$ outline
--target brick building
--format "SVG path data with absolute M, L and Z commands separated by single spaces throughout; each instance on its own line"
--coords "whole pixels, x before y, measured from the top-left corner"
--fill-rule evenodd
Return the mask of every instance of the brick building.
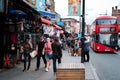
M 120 33 L 120 8 L 117 7 L 119 6 L 114 6 L 116 7 L 112 7 L 112 16 L 116 16 L 118 19 L 119 31 Z

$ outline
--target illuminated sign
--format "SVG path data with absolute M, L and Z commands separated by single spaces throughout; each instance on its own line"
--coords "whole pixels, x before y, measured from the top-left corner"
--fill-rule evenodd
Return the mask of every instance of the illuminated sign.
M 102 32 L 115 32 L 116 30 L 116 29 L 112 27 L 110 28 L 100 28 L 99 31 Z

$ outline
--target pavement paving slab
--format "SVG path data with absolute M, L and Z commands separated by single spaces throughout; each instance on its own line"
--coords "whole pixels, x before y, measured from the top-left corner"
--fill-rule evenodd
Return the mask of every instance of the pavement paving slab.
M 34 59 L 32 59 L 31 66 L 30 70 L 23 72 L 22 71 L 23 67 L 23 63 L 17 64 L 15 68 L 9 69 L 4 69 L 0 70 L 0 80 L 56 80 L 56 77 L 54 73 L 53 74 L 52 64 L 52 60 L 51 63 L 51 67 L 49 71 L 47 72 L 45 72 L 44 64 L 41 58 L 41 62 L 40 69 L 37 71 L 35 71 L 36 65 L 36 58 Z M 84 62 L 85 70 L 85 80 L 99 80 L 99 78 L 98 78 L 96 73 L 94 67 L 93 67 L 91 62 L 86 62 L 85 64 Z M 81 57 L 79 56 L 71 56 L 70 52 L 69 54 L 67 50 L 63 50 L 63 56 L 61 65 L 63 63 L 80 63 L 81 61 Z M 57 66 L 59 66 L 58 64 Z

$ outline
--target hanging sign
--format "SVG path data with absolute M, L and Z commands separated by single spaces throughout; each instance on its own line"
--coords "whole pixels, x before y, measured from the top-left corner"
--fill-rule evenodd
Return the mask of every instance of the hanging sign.
M 81 10 L 81 0 L 68 0 L 68 16 L 80 16 Z

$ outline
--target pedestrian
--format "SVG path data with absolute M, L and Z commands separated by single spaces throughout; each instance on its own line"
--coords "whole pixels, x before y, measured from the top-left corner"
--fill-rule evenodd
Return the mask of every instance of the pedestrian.
M 37 55 L 37 60 L 36 67 L 35 71 L 39 70 L 41 57 L 42 57 L 42 58 L 44 62 L 46 68 L 46 62 L 45 55 L 42 54 L 43 49 L 44 47 L 45 41 L 44 40 L 44 36 L 42 35 L 40 35 L 39 40 L 36 45 L 36 50 L 38 54 Z
M 42 53 L 44 56 L 45 54 L 45 58 L 47 62 L 46 63 L 46 67 L 45 71 L 48 72 L 50 67 L 50 63 L 52 58 L 52 48 L 50 40 L 50 38 L 47 38 L 46 41 L 45 45 L 44 43 L 44 47 Z
M 12 62 L 13 68 L 17 62 L 17 50 L 15 42 L 14 44 L 13 42 L 10 46 L 10 54 L 13 61 Z
M 89 54 L 89 40 L 86 39 L 88 38 L 84 38 L 84 45 L 83 49 L 84 55 L 84 62 L 89 62 L 90 57 Z M 87 59 L 86 60 L 86 58 L 87 58 Z
M 23 52 L 24 56 L 24 62 L 23 60 L 24 64 L 24 67 L 23 72 L 26 70 L 26 66 L 28 61 L 28 65 L 27 70 L 29 70 L 31 63 L 31 58 L 30 53 L 32 49 L 32 45 L 29 40 L 31 39 L 28 37 L 27 38 L 26 36 L 25 41 L 21 47 L 23 46 L 24 47 L 20 49 L 23 49 L 24 53 Z
M 52 44 L 53 57 L 53 70 L 55 74 L 56 70 L 56 61 L 58 58 L 58 64 L 62 63 L 61 62 L 62 54 L 62 50 L 61 45 L 58 38 L 55 38 L 53 43 Z
M 79 45 L 78 40 L 75 40 L 74 49 L 74 55 L 75 57 L 78 53 Z

